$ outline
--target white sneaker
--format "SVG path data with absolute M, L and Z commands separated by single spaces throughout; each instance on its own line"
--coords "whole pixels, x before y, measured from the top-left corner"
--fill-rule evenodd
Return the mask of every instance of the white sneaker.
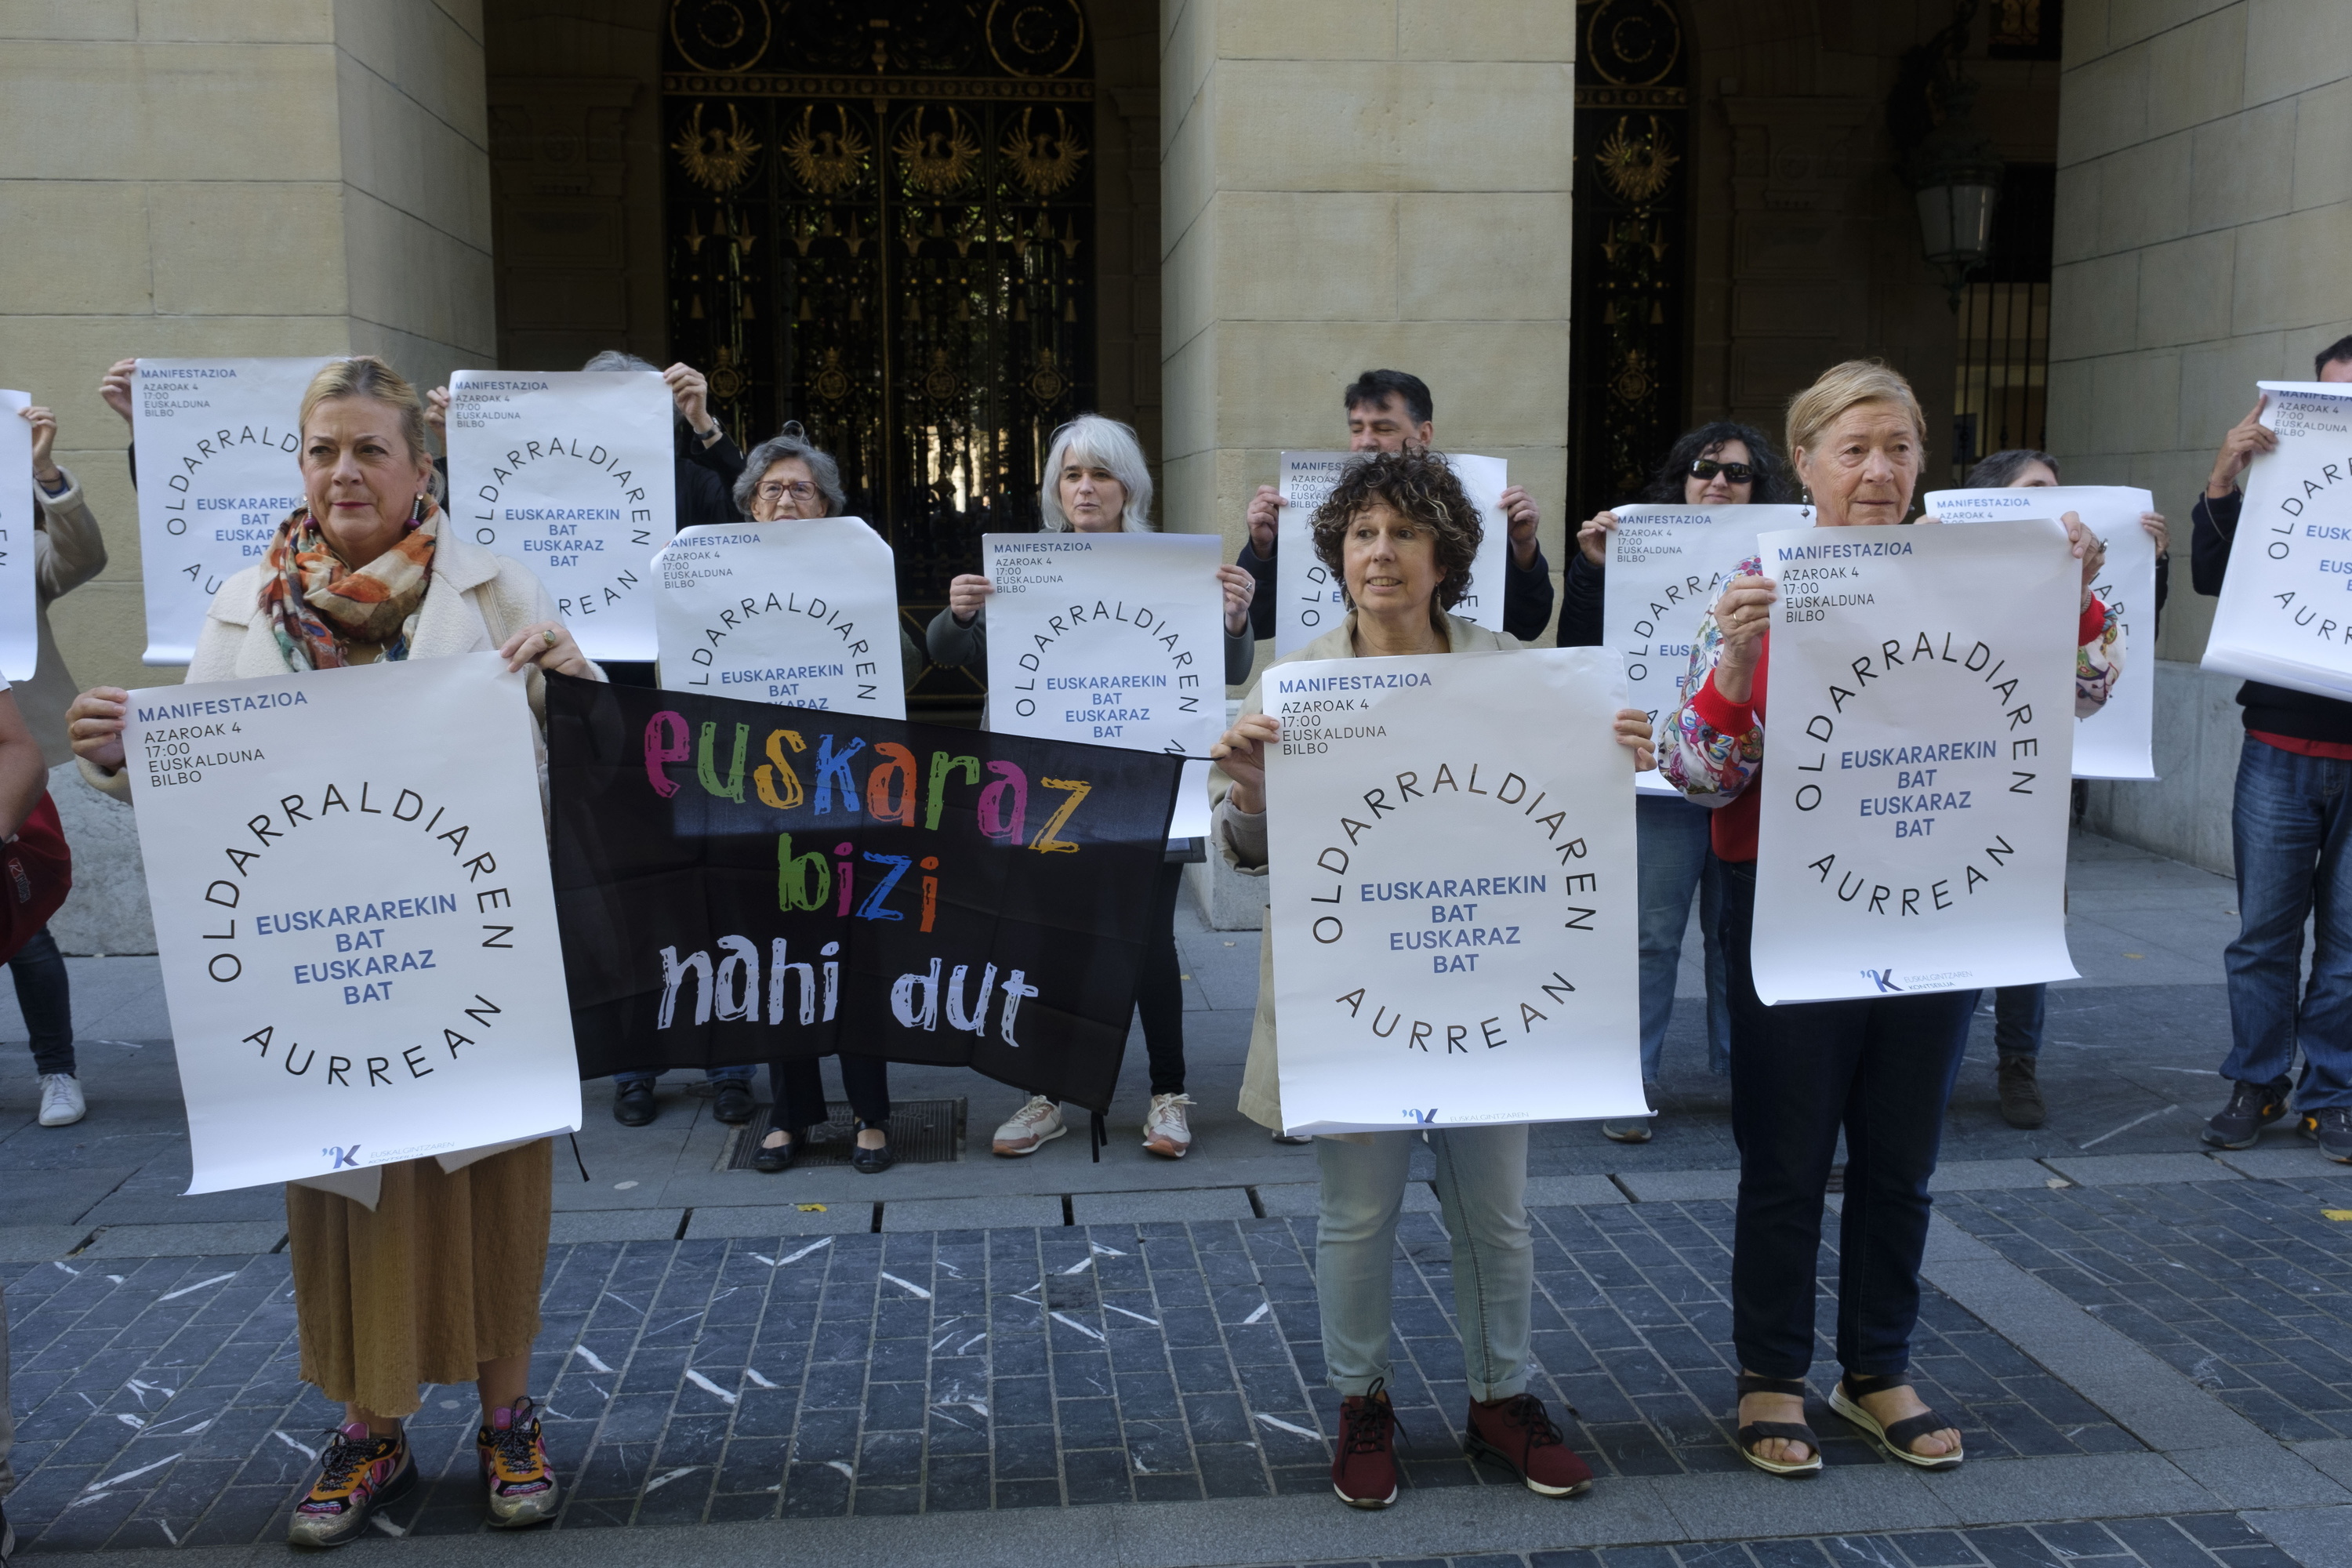
M 46 1127 L 59 1127 L 73 1124 L 83 1119 L 87 1110 L 85 1097 L 76 1077 L 69 1074 L 45 1074 L 41 1079 L 42 1095 L 38 1123 Z
M 1181 1159 L 1189 1151 L 1191 1138 L 1185 1108 L 1193 1104 L 1188 1094 L 1153 1094 L 1143 1127 L 1143 1146 L 1150 1152 L 1168 1159 Z
M 992 1152 L 999 1156 L 1024 1156 L 1034 1153 L 1045 1142 L 1063 1136 L 1067 1131 L 1058 1104 L 1043 1096 L 1036 1096 L 997 1129 L 992 1139 Z

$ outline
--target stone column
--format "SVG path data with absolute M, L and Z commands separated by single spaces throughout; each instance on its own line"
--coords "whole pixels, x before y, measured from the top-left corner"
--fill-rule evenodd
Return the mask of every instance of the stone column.
M 1279 451 L 1342 445 L 1341 389 L 1362 369 L 1409 370 L 1431 384 L 1440 446 L 1503 456 L 1544 510 L 1543 550 L 1557 573 L 1562 559 L 1568 355 L 1574 7 L 1559 0 L 1328 0 L 1316 4 L 1231 0 L 1164 0 L 1161 52 L 1163 370 L 1167 527 L 1224 534 L 1228 557 L 1244 539 L 1244 510 L 1255 486 L 1276 480 Z
M 2240 0 L 2189 20 L 2154 0 L 2069 9 L 2062 88 L 2049 379 L 2050 441 L 2071 482 L 2144 485 L 2171 524 L 2172 575 L 2162 642 L 2139 667 L 2158 682 L 2155 757 L 2162 784 L 2093 784 L 2090 823 L 2098 829 L 2223 872 L 2231 866 L 2229 821 L 2242 726 L 2231 680 L 2198 670 L 2213 607 L 2189 583 L 2190 512 L 2224 432 L 2252 406 L 2256 379 L 2310 379 L 2313 354 L 2352 329 L 2342 259 L 2352 251 L 2352 9 L 2328 0 Z
M 122 456 L 129 432 L 95 392 L 104 368 L 122 356 L 383 353 L 423 386 L 438 384 L 454 366 L 496 363 L 480 0 L 206 0 L 173 5 L 50 0 L 0 7 L 0 96 L 11 131 L 0 153 L 0 378 L 59 413 L 59 461 L 81 481 L 108 541 L 109 568 L 51 610 L 62 654 L 79 684 L 156 685 L 174 675 L 139 665 L 143 640 L 136 506 Z M 142 877 L 125 810 L 86 790 L 67 768 L 52 779 L 78 857 L 77 889 L 55 925 L 69 952 L 152 952 Z
M 1343 446 L 1343 386 L 1368 367 L 1408 370 L 1431 385 L 1440 447 L 1501 456 L 1544 510 L 1541 543 L 1556 574 L 1563 567 L 1575 7 L 1559 0 L 1163 0 L 1160 66 L 1164 527 L 1222 535 L 1229 560 L 1245 539 L 1244 509 L 1256 486 L 1276 480 L 1279 451 Z M 1238 887 L 1214 858 L 1192 879 L 1212 923 L 1226 930 L 1257 925 L 1264 889 Z
M 212 0 L 184 5 L 57 3 L 0 9 L 0 95 L 13 129 L 0 160 L 0 375 L 59 412 L 61 461 L 80 479 L 107 534 L 110 568 L 51 612 L 64 656 L 80 681 L 152 684 L 170 672 L 144 670 L 135 504 L 121 454 L 129 431 L 95 395 L 103 369 L 119 356 L 383 353 L 421 384 L 436 384 L 458 363 L 494 363 L 486 119 L 479 0 L 281 0 L 266 6 Z

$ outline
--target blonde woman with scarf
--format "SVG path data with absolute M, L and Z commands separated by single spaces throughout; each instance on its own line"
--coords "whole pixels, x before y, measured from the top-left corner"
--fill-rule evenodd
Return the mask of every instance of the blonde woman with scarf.
M 527 1384 L 551 1216 L 551 1142 L 540 1139 L 292 1184 L 286 1190 L 302 1378 L 346 1405 L 344 1423 L 331 1434 L 317 1480 L 295 1510 L 289 1536 L 296 1545 L 335 1546 L 356 1537 L 376 1511 L 413 1489 L 417 1474 L 401 1423 L 420 1407 L 419 1384 L 476 1382 L 484 1411 L 477 1442 L 493 1525 L 525 1526 L 552 1516 L 558 1496 Z M 526 566 L 449 531 L 432 496 L 421 404 L 410 384 L 381 359 L 360 355 L 324 366 L 307 391 L 300 412 L 305 504 L 282 523 L 260 563 L 231 577 L 214 599 L 186 675 L 192 683 L 499 650 L 515 669 L 531 668 L 530 704 L 543 723 L 543 670 L 602 679 L 562 626 L 551 597 Z M 121 738 L 128 692 L 101 686 L 80 695 L 67 715 L 83 774 L 109 795 L 129 799 Z

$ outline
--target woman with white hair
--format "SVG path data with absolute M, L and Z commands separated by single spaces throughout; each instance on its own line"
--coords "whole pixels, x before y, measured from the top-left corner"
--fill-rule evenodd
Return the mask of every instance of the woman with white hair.
M 1139 440 L 1131 426 L 1091 413 L 1074 419 L 1055 432 L 1045 459 L 1039 490 L 1043 527 L 1047 531 L 1105 532 L 1155 530 L 1150 511 L 1154 489 Z M 1145 1149 L 1164 1158 L 1180 1159 L 1189 1152 L 1191 1137 L 1185 1109 L 1192 1103 L 1184 1090 L 1181 973 L 1173 937 L 1173 919 L 1183 864 L 1199 852 L 1171 850 L 1156 888 L 1156 921 L 1137 993 L 1150 1063 L 1151 1099 L 1143 1130 Z M 985 605 L 992 585 L 983 574 L 961 574 L 950 584 L 949 606 L 932 620 L 926 634 L 932 663 L 985 670 Z M 1255 580 L 1238 565 L 1218 567 L 1224 599 L 1225 678 L 1229 685 L 1247 680 L 1255 649 L 1248 617 Z M 1058 1102 L 1037 1095 L 996 1130 L 992 1147 L 998 1156 L 1026 1156 L 1067 1131 Z

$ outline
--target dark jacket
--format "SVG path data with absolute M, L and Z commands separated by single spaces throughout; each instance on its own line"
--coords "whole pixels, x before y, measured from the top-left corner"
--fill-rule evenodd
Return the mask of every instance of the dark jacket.
M 1549 565 L 1539 547 L 1525 570 L 1514 565 L 1507 552 L 1503 605 L 1503 631 L 1522 642 L 1531 643 L 1540 637 L 1550 620 L 1555 597 Z M 1254 542 L 1244 542 L 1235 562 L 1252 574 L 1256 585 L 1250 611 L 1251 633 L 1259 640 L 1271 639 L 1276 634 L 1276 560 L 1274 555 L 1259 556 Z
M 2322 742 L 2352 744 L 2352 703 L 2249 679 L 2237 695 L 2246 730 Z M 2194 508 L 2191 554 L 2192 583 L 2198 594 L 2219 595 L 2226 575 L 2230 551 L 2242 514 L 2242 494 L 2235 491 L 2218 500 L 2201 493 Z

